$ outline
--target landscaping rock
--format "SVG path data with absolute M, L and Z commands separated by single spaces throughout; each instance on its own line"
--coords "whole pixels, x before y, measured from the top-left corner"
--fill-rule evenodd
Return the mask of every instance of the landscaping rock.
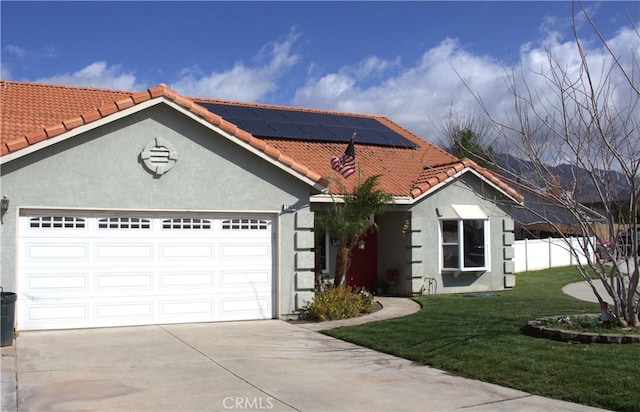
M 533 336 L 562 341 L 569 342 L 617 344 L 627 344 L 640 343 L 640 334 L 607 333 L 601 334 L 590 332 L 585 332 L 568 329 L 562 329 L 546 326 L 545 322 L 562 320 L 566 317 L 557 316 L 555 317 L 544 317 L 528 321 L 525 327 L 525 331 L 529 334 Z M 571 315 L 577 318 L 582 317 L 592 317 L 598 315 L 587 314 L 582 315 Z

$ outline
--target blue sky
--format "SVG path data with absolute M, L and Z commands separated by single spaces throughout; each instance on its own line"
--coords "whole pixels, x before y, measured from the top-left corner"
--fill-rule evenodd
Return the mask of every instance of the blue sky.
M 540 66 L 542 51 L 551 50 L 572 62 L 571 1 L 542 2 L 214 2 L 56 2 L 0 2 L 1 23 L 1 61 L 2 79 L 134 90 L 142 90 L 163 82 L 184 95 L 302 106 L 386 115 L 429 140 L 437 140 L 434 128 L 451 109 L 475 111 L 473 99 L 460 78 L 464 78 L 496 111 L 508 106 L 510 98 L 504 86 L 503 69 L 523 64 L 531 69 Z M 625 54 L 640 53 L 637 35 L 634 39 L 629 18 L 639 27 L 640 9 L 637 2 L 606 2 L 583 2 L 605 38 Z M 580 15 L 577 21 L 589 54 L 603 58 L 607 56 Z

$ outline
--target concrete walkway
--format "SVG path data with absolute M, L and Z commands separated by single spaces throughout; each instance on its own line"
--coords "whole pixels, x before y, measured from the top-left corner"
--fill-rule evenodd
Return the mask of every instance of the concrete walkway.
M 22 332 L 12 347 L 2 348 L 2 411 L 65 410 L 211 411 L 242 410 L 298 411 L 448 411 L 460 410 L 483 411 L 582 411 L 598 410 L 577 404 L 554 400 L 483 382 L 464 378 L 322 335 L 316 330 L 405 315 L 416 312 L 420 307 L 408 298 L 380 298 L 383 310 L 356 319 L 318 324 L 293 324 L 279 320 L 172 325 L 56 331 Z
M 577 299 L 590 302 L 598 303 L 598 301 L 594 294 L 592 289 L 586 281 L 577 282 L 566 285 L 562 288 L 562 292 Z M 603 299 L 611 304 L 611 299 L 602 284 L 601 280 L 594 280 L 593 282 L 598 292 Z
M 382 310 L 369 314 L 355 318 L 332 321 L 312 323 L 303 323 L 298 325 L 303 328 L 316 331 L 326 330 L 343 326 L 352 326 L 382 320 L 396 318 L 406 316 L 418 312 L 421 307 L 418 303 L 411 299 L 404 298 L 384 297 L 376 297 L 374 301 L 378 301 L 382 306 Z

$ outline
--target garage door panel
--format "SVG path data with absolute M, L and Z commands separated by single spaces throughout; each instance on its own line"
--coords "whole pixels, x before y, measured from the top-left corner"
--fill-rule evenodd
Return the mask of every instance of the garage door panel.
M 133 289 L 138 290 L 144 290 L 151 291 L 153 288 L 153 273 L 123 272 L 118 273 L 97 273 L 95 277 L 95 290 L 99 293 L 113 293 L 118 290 L 123 289 L 129 290 Z
M 202 260 L 213 260 L 215 256 L 215 253 L 213 245 L 192 244 L 162 244 L 160 247 L 160 259 L 167 261 L 186 260 L 191 260 L 195 259 Z
M 80 323 L 87 323 L 90 303 L 79 302 L 74 304 L 41 304 L 35 305 L 31 304 L 27 304 L 25 308 L 25 315 L 29 323 L 35 326 L 42 325 L 48 327 L 52 325 L 64 326 L 69 324 L 74 325 Z
M 160 309 L 161 313 L 169 318 L 174 317 L 182 317 L 185 315 L 209 318 L 214 315 L 214 300 L 210 298 L 208 299 L 195 299 L 187 301 L 160 301 Z
M 170 289 L 172 290 L 177 288 L 192 289 L 198 286 L 198 290 L 202 291 L 202 289 L 212 289 L 214 285 L 214 272 L 203 272 L 199 273 L 189 272 L 184 272 L 182 273 L 161 273 L 160 276 L 161 280 L 160 284 L 162 289 Z
M 273 226 L 270 219 L 249 217 L 227 218 L 195 214 L 167 216 L 147 214 L 125 213 L 121 216 L 104 212 L 88 213 L 45 211 L 43 216 L 34 216 L 24 211 L 19 223 L 18 308 L 18 329 L 52 329 L 234 320 L 273 318 Z
M 271 277 L 269 272 L 264 270 L 259 270 L 249 271 L 246 270 L 242 271 L 220 271 L 220 288 L 227 289 L 240 287 L 246 290 L 247 284 L 257 288 L 270 288 L 271 284 Z
M 221 262 L 238 261 L 238 260 L 245 261 L 265 260 L 270 259 L 270 248 L 268 244 L 231 244 L 223 243 L 221 246 Z
M 88 292 L 89 277 L 89 273 L 83 273 L 71 274 L 64 272 L 66 273 L 46 273 L 40 274 L 32 273 L 26 274 L 26 293 L 37 293 L 43 291 L 53 291 L 66 292 L 70 291 L 77 292 Z
M 220 319 L 266 319 L 271 317 L 271 301 L 270 296 L 264 296 L 246 295 L 237 297 L 221 298 L 219 301 Z
M 133 320 L 149 322 L 152 322 L 154 318 L 153 315 L 154 304 L 153 300 L 141 301 L 137 299 L 135 302 L 124 302 L 119 300 L 115 300 L 111 302 L 100 302 L 95 304 L 95 313 L 96 323 L 99 324 L 103 321 L 109 322 L 115 320 L 118 324 L 122 324 L 123 321 Z
M 88 245 L 84 243 L 74 243 L 44 242 L 27 242 L 24 247 L 24 254 L 27 262 L 37 263 L 40 262 L 48 262 L 52 260 L 62 261 L 87 262 L 89 259 Z
M 96 260 L 106 262 L 112 261 L 121 263 L 123 259 L 128 259 L 140 261 L 145 261 L 152 262 L 154 246 L 152 243 L 143 244 L 125 243 L 122 244 L 118 243 L 106 243 L 100 244 L 99 242 L 96 246 Z

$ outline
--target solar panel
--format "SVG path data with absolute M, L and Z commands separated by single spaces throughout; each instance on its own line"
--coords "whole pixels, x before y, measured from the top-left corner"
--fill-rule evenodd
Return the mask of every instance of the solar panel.
M 373 118 L 354 116 L 343 114 L 332 114 L 286 109 L 242 106 L 217 103 L 195 102 L 257 137 L 291 139 L 311 141 L 336 142 L 348 142 L 355 131 L 357 134 L 355 143 L 385 146 L 413 148 L 417 145 Z
M 260 120 L 260 118 L 250 107 L 228 105 L 224 107 L 229 116 L 236 119 L 256 120 Z
M 267 122 L 274 131 L 275 129 L 275 134 L 271 136 L 268 136 L 256 134 L 253 135 L 259 136 L 279 138 L 290 138 L 294 139 L 297 138 L 302 139 L 305 135 L 297 126 L 291 123 L 287 122 Z

